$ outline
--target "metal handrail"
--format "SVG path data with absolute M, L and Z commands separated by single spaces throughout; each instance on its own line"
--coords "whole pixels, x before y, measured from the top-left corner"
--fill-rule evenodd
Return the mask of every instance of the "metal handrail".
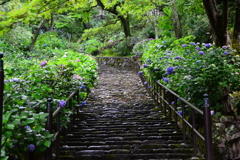
M 55 146 L 54 146 L 51 144 L 50 148 L 49 146 L 45 152 L 45 160 L 52 160 L 52 153 L 53 147 L 55 147 L 55 154 L 56 158 L 54 159 L 58 160 L 60 155 L 60 135 L 62 131 L 62 127 L 60 125 L 60 118 L 62 107 L 58 107 L 53 113 L 52 109 L 52 100 L 49 98 L 47 101 L 47 113 L 49 113 L 48 118 L 47 116 L 46 129 L 51 133 L 53 132 L 52 124 L 53 126 L 53 118 L 57 117 L 56 118 L 56 128 L 54 131 L 55 132 L 54 135 L 55 141 L 52 142 L 55 143 Z M 73 112 L 76 108 L 77 107 L 72 107 L 73 103 L 72 100 L 75 99 L 77 104 L 79 104 L 80 100 L 79 95 L 79 90 L 81 89 L 76 89 L 76 90 L 72 92 L 65 102 L 66 102 L 66 106 L 64 107 L 71 109 Z M 72 118 L 68 125 L 68 131 L 71 132 L 72 124 L 74 121 L 74 119 L 75 118 L 71 117 Z M 79 113 L 77 109 L 77 114 Z M 66 131 L 64 131 L 65 133 L 63 134 L 66 134 Z
M 4 87 L 4 72 L 3 63 L 4 63 L 2 59 L 3 57 L 3 53 L 0 52 L 0 156 L 1 158 L 1 154 L 2 144 L 1 146 L 2 138 L 2 126 L 3 110 L 3 103 Z
M 148 82 L 150 86 L 154 86 L 150 89 L 146 88 L 151 96 L 159 106 L 162 111 L 163 111 L 166 116 L 167 112 L 169 116 L 169 121 L 170 121 L 174 120 L 175 124 L 175 127 L 176 131 L 179 127 L 178 120 L 179 117 L 182 121 L 183 143 L 187 142 L 187 137 L 189 142 L 191 141 L 193 146 L 193 156 L 197 156 L 197 151 L 199 148 L 199 146 L 197 146 L 197 137 L 199 137 L 201 141 L 202 141 L 204 145 L 202 153 L 203 152 L 205 152 L 205 158 L 208 160 L 213 160 L 212 150 L 212 136 L 211 123 L 210 106 L 208 102 L 208 97 L 206 93 L 204 96 L 204 104 L 203 108 L 204 110 L 202 111 L 198 108 L 162 84 L 160 82 L 149 80 Z M 197 130 L 196 125 L 196 113 L 203 117 L 204 121 L 204 134 Z M 137 73 L 140 71 L 141 66 L 141 62 L 137 61 L 132 60 L 134 59 L 129 58 L 125 58 L 129 63 L 132 63 L 128 66 L 131 66 L 133 70 Z M 185 105 L 189 106 L 190 108 L 192 118 L 190 123 L 185 117 Z M 177 99 L 181 99 L 181 103 L 182 115 L 178 112 L 177 107 Z M 98 57 L 98 59 L 116 59 L 119 57 Z M 143 84 L 146 80 L 143 75 L 139 75 L 140 78 Z M 186 130 L 187 126 L 191 130 L 191 134 L 189 134 Z M 170 100 L 174 100 L 174 104 L 171 104 Z M 125 59 L 123 58 L 125 57 L 120 57 L 118 58 Z

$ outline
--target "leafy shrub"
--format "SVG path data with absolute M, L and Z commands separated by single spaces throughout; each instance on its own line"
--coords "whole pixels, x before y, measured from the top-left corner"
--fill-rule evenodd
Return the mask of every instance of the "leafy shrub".
M 49 97 L 53 99 L 54 109 L 56 109 L 59 101 L 67 98 L 71 92 L 73 92 L 76 88 L 83 87 L 91 88 L 96 80 L 97 76 L 96 68 L 98 63 L 91 57 L 82 53 L 81 54 L 71 51 L 59 51 L 56 55 L 45 60 L 40 60 L 36 58 L 28 59 L 20 58 L 12 63 L 11 64 L 12 59 L 5 59 L 5 70 L 6 76 L 5 81 L 3 129 L 3 142 L 2 156 L 6 158 L 13 155 L 21 159 L 22 159 L 24 153 L 28 152 L 29 148 L 34 148 L 34 153 L 38 154 L 45 150 L 50 145 L 52 140 L 54 139 L 52 134 L 45 130 L 45 125 L 47 114 L 44 113 L 46 109 L 46 99 Z M 69 120 L 69 115 L 72 112 L 63 107 L 62 111 L 64 116 L 61 117 L 62 122 L 61 126 L 65 126 Z M 83 101 L 86 97 L 87 93 L 82 92 L 80 97 Z
M 145 65 L 141 68 L 149 78 L 153 79 L 162 83 L 179 94 L 179 95 L 188 100 L 194 104 L 200 107 L 202 106 L 202 98 L 203 94 L 208 93 L 211 103 L 213 110 L 223 112 L 223 99 L 222 95 L 224 88 L 230 87 L 231 90 L 239 90 L 239 69 L 233 63 L 234 59 L 236 59 L 232 55 L 233 51 L 225 46 L 222 48 L 217 48 L 210 44 L 190 43 L 186 43 L 166 51 L 145 52 L 143 56 Z M 153 46 L 151 50 L 155 50 L 155 46 Z

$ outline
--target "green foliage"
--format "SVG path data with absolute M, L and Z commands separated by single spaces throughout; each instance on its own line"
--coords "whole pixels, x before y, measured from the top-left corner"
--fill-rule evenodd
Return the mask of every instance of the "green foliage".
M 32 33 L 31 33 L 29 28 L 25 26 L 21 26 L 19 25 L 17 26 L 11 30 L 5 33 L 2 37 L 3 42 L 8 45 L 8 49 L 9 48 L 13 49 L 10 51 L 21 50 L 26 50 L 27 48 L 31 42 Z M 7 49 L 7 46 L 6 48 L 4 49 Z
M 83 52 L 90 54 L 91 54 L 95 51 L 99 49 L 102 44 L 102 43 L 95 39 L 91 39 L 87 41 L 86 42 L 81 44 L 80 47 L 80 51 Z
M 156 50 L 157 42 L 155 45 L 151 45 L 150 50 L 143 55 L 144 62 L 147 67 L 143 68 L 145 75 L 149 75 L 151 79 L 156 80 L 164 84 L 171 89 L 176 92 L 181 96 L 201 108 L 202 106 L 202 98 L 203 94 L 208 93 L 210 98 L 211 104 L 213 110 L 222 112 L 222 94 L 225 87 L 229 87 L 233 90 L 239 90 L 239 85 L 238 83 L 240 79 L 239 74 L 239 69 L 233 65 L 233 60 L 235 59 L 232 55 L 233 51 L 231 49 L 227 49 L 227 47 L 221 48 L 217 48 L 209 44 L 191 43 L 190 44 L 188 40 L 185 44 L 176 46 L 179 42 L 183 42 L 182 40 L 178 40 L 172 43 L 172 48 L 166 51 L 160 50 Z M 170 74 L 167 70 L 172 67 L 173 73 Z
M 45 60 L 42 60 L 35 58 L 26 59 L 25 57 L 20 55 L 15 57 L 5 57 L 5 81 L 3 131 L 3 139 L 2 143 L 3 147 L 2 152 L 2 157 L 17 156 L 20 160 L 28 150 L 28 145 L 32 144 L 35 145 L 35 149 L 34 154 L 38 155 L 44 151 L 51 143 L 54 139 L 52 134 L 45 130 L 46 117 L 48 114 L 43 113 L 46 109 L 46 99 L 50 96 L 53 100 L 53 109 L 57 109 L 59 101 L 67 98 L 75 89 L 83 86 L 88 89 L 80 93 L 81 99 L 85 99 L 89 90 L 94 84 L 97 78 L 97 74 L 96 69 L 97 65 L 95 60 L 91 57 L 82 53 L 78 53 L 68 50 L 56 50 L 56 55 L 49 57 Z M 69 116 L 73 112 L 69 109 L 63 108 L 62 111 L 63 115 L 61 118 L 61 126 L 66 126 L 69 121 Z
M 35 50 L 39 50 L 46 51 L 44 50 L 48 51 L 50 49 L 64 49 L 68 48 L 68 43 L 66 39 L 64 37 L 60 38 L 58 36 L 57 32 L 53 31 L 50 31 L 43 33 L 39 35 L 38 39 L 35 46 Z
M 170 45 L 174 42 L 175 38 L 171 38 L 163 37 L 163 38 L 155 40 L 156 39 L 145 39 L 141 41 L 138 42 L 133 48 L 134 57 L 139 58 L 141 58 L 143 55 L 144 60 L 145 58 L 158 53 L 162 51 L 166 51 L 164 50 L 169 49 L 174 46 Z

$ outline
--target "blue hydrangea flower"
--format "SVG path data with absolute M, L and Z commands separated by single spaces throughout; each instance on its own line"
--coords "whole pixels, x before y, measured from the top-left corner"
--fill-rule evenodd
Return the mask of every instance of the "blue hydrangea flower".
M 167 73 L 170 75 L 173 73 L 174 69 L 173 67 L 168 67 L 167 69 Z
M 202 60 L 197 60 L 196 63 L 200 63 L 201 61 Z
M 83 101 L 82 103 L 83 105 L 86 104 L 86 101 Z
M 196 50 L 201 50 L 201 48 L 199 47 L 197 47 Z
M 187 47 L 187 44 L 183 44 L 182 47 Z
M 45 47 L 47 47 L 47 44 L 42 45 Z
M 141 71 L 138 72 L 139 75 L 143 75 L 143 72 Z
M 182 117 L 183 113 L 182 111 L 178 111 L 178 112 Z
M 174 104 L 174 100 L 173 102 L 170 103 L 173 104 Z
M 35 145 L 33 144 L 31 144 L 27 147 L 29 152 L 33 152 L 35 149 Z
M 192 45 L 196 45 L 197 44 L 193 42 L 189 43 Z
M 199 51 L 198 54 L 203 55 L 204 55 L 204 52 L 203 51 Z
M 148 89 L 151 89 L 153 87 L 149 86 L 148 85 Z
M 65 107 L 66 105 L 66 101 L 62 100 L 59 101 L 59 106 L 61 107 Z
M 169 81 L 169 79 L 165 77 L 161 78 L 166 82 L 168 83 Z
M 86 87 L 85 86 L 81 86 L 81 89 L 85 89 Z
M 207 48 L 210 48 L 212 46 L 210 45 L 212 44 L 209 43 L 205 44 L 206 49 Z
M 226 51 L 225 50 L 224 55 L 227 55 L 229 53 Z
M 147 85 L 147 82 L 142 83 L 145 85 Z

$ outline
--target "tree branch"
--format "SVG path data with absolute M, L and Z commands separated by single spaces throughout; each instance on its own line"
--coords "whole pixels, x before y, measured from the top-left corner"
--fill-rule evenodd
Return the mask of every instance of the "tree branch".
M 7 0 L 2 2 L 1 1 L 0 5 L 4 5 L 6 3 L 11 1 L 12 0 Z

